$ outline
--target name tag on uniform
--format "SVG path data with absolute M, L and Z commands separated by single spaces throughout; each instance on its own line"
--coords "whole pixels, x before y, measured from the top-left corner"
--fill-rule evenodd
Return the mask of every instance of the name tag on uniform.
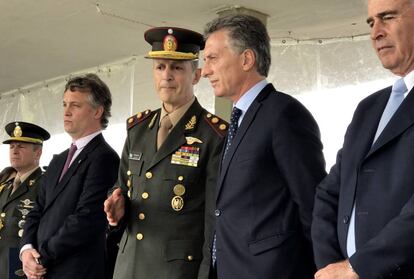
M 137 160 L 137 161 L 141 160 L 142 156 L 142 153 L 130 153 L 129 155 L 129 159 L 132 160 Z
M 186 146 L 181 146 L 172 156 L 171 160 L 171 164 L 182 165 L 186 166 L 197 167 L 200 155 L 200 148 L 198 147 Z

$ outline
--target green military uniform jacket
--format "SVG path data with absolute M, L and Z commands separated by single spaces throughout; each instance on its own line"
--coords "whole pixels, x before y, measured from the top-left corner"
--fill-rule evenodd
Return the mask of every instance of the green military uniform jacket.
M 34 205 L 37 196 L 39 180 L 42 175 L 42 171 L 39 167 L 26 179 L 19 186 L 11 196 L 10 194 L 12 190 L 13 178 L 0 186 L 0 279 L 7 279 L 9 272 L 9 262 L 19 263 L 18 251 L 14 251 L 17 254 L 15 259 L 9 259 L 9 254 L 11 249 L 18 249 L 20 239 L 23 233 L 23 227 L 25 220 L 25 218 Z
M 120 243 L 113 278 L 120 279 L 176 279 L 197 278 L 203 253 L 205 218 L 209 222 L 213 222 L 214 197 L 220 157 L 227 128 L 227 123 L 208 112 L 195 100 L 190 107 L 170 133 L 158 151 L 156 149 L 157 132 L 161 110 L 141 112 L 128 120 L 128 133 L 121 160 L 118 184 L 126 195 L 126 213 L 123 221 L 126 227 Z

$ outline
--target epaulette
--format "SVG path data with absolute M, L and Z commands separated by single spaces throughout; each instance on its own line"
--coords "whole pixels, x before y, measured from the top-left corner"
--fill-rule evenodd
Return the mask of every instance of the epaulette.
M 208 123 L 210 127 L 212 127 L 215 132 L 221 137 L 225 137 L 227 133 L 228 125 L 228 123 L 224 120 L 215 115 L 212 114 L 207 112 L 204 116 L 205 121 Z
M 127 130 L 128 130 L 149 117 L 151 113 L 151 110 L 148 109 L 142 112 L 137 113 L 137 114 L 132 116 L 127 119 Z

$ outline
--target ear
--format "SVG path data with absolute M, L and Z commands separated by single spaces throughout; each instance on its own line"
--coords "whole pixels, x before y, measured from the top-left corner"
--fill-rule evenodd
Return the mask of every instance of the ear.
M 250 49 L 245 49 L 242 54 L 242 67 L 244 71 L 250 71 L 255 65 L 256 59 L 254 51 Z
M 193 74 L 193 78 L 192 83 L 194 85 L 198 83 L 200 79 L 201 75 L 201 69 L 199 68 L 195 70 Z
M 103 114 L 104 110 L 103 106 L 99 106 L 96 110 L 94 117 L 96 119 L 101 119 L 101 118 Z

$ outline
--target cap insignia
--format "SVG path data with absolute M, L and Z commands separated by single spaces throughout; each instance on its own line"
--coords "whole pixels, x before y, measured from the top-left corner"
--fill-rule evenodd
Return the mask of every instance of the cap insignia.
M 178 44 L 176 38 L 172 35 L 167 35 L 166 37 L 165 35 L 163 42 L 163 46 L 165 51 L 176 51 Z
M 22 135 L 22 130 L 18 123 L 16 121 L 16 127 L 14 129 L 13 133 L 14 137 L 21 137 Z

